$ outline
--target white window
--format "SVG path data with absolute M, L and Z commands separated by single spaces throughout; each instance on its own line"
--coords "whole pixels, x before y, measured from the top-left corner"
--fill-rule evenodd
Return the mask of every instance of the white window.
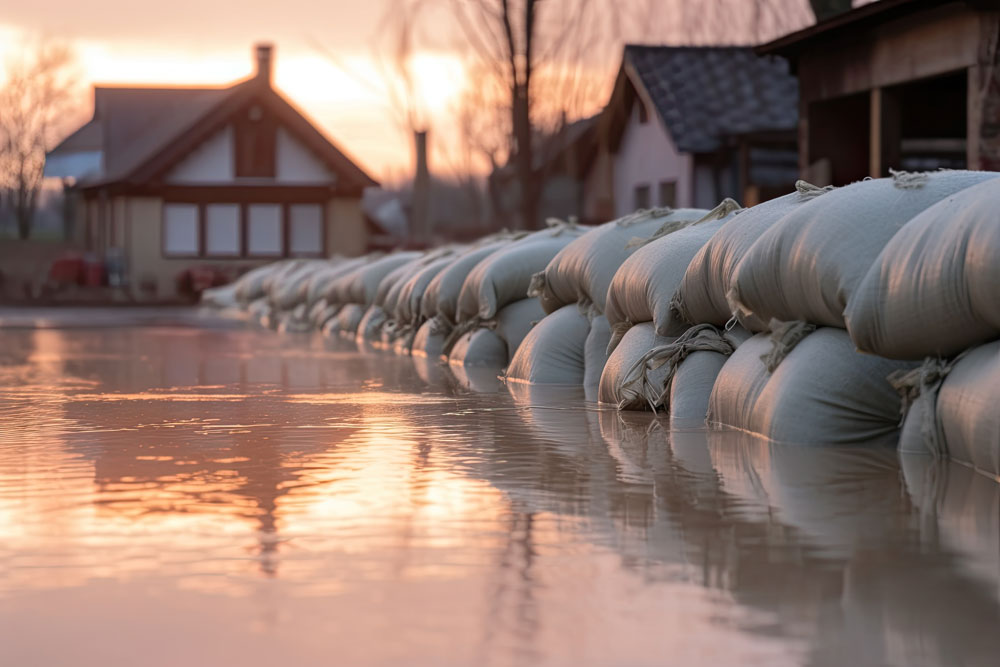
M 248 240 L 247 247 L 249 255 L 281 255 L 283 251 L 282 216 L 281 206 L 277 204 L 251 204 L 247 207 L 248 221 Z
M 303 254 L 322 255 L 324 251 L 323 244 L 322 221 L 322 206 L 315 204 L 290 205 L 290 253 L 295 254 Z
M 198 207 L 194 204 L 165 204 L 163 208 L 163 223 L 164 227 L 163 240 L 163 254 L 168 255 L 198 255 L 199 249 Z
M 240 224 L 240 208 L 238 204 L 208 204 L 205 211 L 205 252 L 209 255 L 239 255 L 241 251 Z

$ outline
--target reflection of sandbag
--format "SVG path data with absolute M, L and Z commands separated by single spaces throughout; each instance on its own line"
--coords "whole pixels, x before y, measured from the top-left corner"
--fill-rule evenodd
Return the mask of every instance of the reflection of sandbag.
M 711 237 L 740 207 L 728 198 L 701 221 L 656 238 L 640 248 L 626 260 L 615 274 L 608 291 L 605 313 L 614 333 L 621 333 L 629 324 L 653 321 L 657 335 L 665 336 L 678 335 L 688 327 L 671 310 L 671 303 L 691 260 Z M 615 346 L 618 336 L 613 336 L 611 345 Z
M 1000 301 L 997 297 L 1000 274 L 1000 181 L 993 179 L 961 191 L 933 205 L 907 222 L 887 244 L 869 269 L 848 302 L 845 314 L 848 330 L 859 349 L 892 358 L 919 359 L 928 356 L 952 356 L 971 346 L 1000 337 Z
M 909 405 L 905 419 L 901 447 L 905 452 L 928 453 L 938 457 L 947 457 L 973 467 L 995 478 L 1000 478 L 1000 412 L 997 408 L 997 398 L 1000 394 L 1000 340 L 972 349 L 949 363 L 930 358 L 916 370 L 895 377 L 898 386 L 908 399 Z
M 543 270 L 550 260 L 564 247 L 583 233 L 584 229 L 567 227 L 557 230 L 546 230 L 509 245 L 485 258 L 473 268 L 464 281 L 457 304 L 456 321 L 460 322 L 474 318 L 485 320 L 493 318 L 501 308 L 515 301 L 526 298 L 533 274 Z
M 477 393 L 497 393 L 503 389 L 504 385 L 499 376 L 503 365 L 493 364 L 472 364 L 458 363 L 450 365 L 449 369 L 459 386 Z M 475 352 L 475 345 L 472 351 Z
M 602 410 L 598 413 L 601 433 L 610 454 L 616 461 L 618 468 L 616 476 L 619 481 L 630 484 L 652 484 L 656 473 L 666 467 L 666 458 L 669 448 L 667 444 L 667 434 L 661 423 L 650 414 L 607 410 Z
M 913 368 L 913 363 L 889 360 L 857 352 L 844 330 L 821 328 L 804 337 L 770 373 L 761 357 L 773 362 L 772 350 L 781 346 L 781 340 L 774 341 L 766 334 L 759 334 L 739 346 L 721 369 L 710 397 L 709 422 L 757 434 L 777 442 L 793 444 L 851 444 L 879 440 L 896 442 L 901 402 L 888 377 L 892 372 Z
M 850 298 L 881 251 L 897 231 L 910 219 L 933 204 L 963 189 L 999 175 L 987 172 L 945 171 L 923 174 L 898 174 L 894 177 L 862 181 L 829 192 L 795 209 L 763 233 L 746 254 L 735 271 L 729 302 L 737 314 L 754 314 L 762 323 L 774 318 L 782 321 L 801 320 L 819 325 L 845 327 L 843 313 Z
M 675 305 L 681 317 L 691 325 L 706 323 L 723 326 L 731 319 L 732 313 L 726 297 L 733 276 L 740 261 L 760 235 L 789 212 L 830 189 L 819 188 L 800 181 L 796 186 L 796 192 L 757 205 L 742 211 L 722 225 L 690 262 L 675 296 Z M 759 332 L 767 329 L 767 324 L 750 316 L 743 324 L 750 331 Z
M 635 239 L 647 239 L 664 224 L 698 220 L 709 212 L 701 209 L 674 209 L 663 208 L 638 212 L 596 227 L 563 248 L 549 263 L 539 277 L 542 302 L 549 313 L 569 304 L 580 302 L 594 304 L 600 313 L 604 312 L 607 292 L 614 274 L 625 260 L 638 248 L 629 243 Z
M 618 345 L 609 357 L 602 373 L 599 385 L 598 398 L 600 402 L 615 405 L 621 410 L 641 410 L 649 407 L 641 395 L 628 394 L 624 395 L 620 393 L 622 382 L 631 368 L 652 348 L 672 342 L 674 339 L 656 335 L 652 322 L 646 322 L 632 327 L 626 332 Z M 650 375 L 650 381 L 655 383 L 664 379 L 666 371 L 655 370 Z
M 522 382 L 534 384 L 579 385 L 584 381 L 584 349 L 590 327 L 590 323 L 575 304 L 570 304 L 544 317 L 527 335 L 514 354 L 506 375 L 507 382 Z

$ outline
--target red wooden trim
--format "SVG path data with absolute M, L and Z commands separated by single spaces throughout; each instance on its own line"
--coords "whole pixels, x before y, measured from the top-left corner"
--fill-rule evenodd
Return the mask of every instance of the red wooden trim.
M 243 258 L 249 256 L 248 249 L 248 234 L 247 211 L 247 205 L 244 201 L 239 203 L 240 217 L 240 232 L 241 236 L 240 250 L 240 254 Z

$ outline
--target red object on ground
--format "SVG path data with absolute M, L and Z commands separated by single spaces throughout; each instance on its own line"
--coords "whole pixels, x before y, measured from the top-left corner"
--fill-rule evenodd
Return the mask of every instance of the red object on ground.
M 64 285 L 74 284 L 77 285 L 84 283 L 84 262 L 82 256 L 75 254 L 70 254 L 57 259 L 52 263 L 49 274 L 49 281 Z

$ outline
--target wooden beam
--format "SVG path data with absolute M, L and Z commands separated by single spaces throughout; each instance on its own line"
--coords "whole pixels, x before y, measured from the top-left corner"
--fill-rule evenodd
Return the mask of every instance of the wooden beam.
M 887 176 L 890 168 L 900 168 L 901 153 L 900 107 L 897 94 L 893 91 L 882 88 L 875 88 L 870 91 L 869 156 L 869 175 L 875 178 Z
M 980 135 L 983 118 L 982 109 L 983 97 L 982 93 L 983 85 L 983 78 L 986 74 L 985 69 L 982 65 L 974 65 L 967 70 L 966 123 L 966 168 L 972 170 L 981 169 L 980 143 Z

